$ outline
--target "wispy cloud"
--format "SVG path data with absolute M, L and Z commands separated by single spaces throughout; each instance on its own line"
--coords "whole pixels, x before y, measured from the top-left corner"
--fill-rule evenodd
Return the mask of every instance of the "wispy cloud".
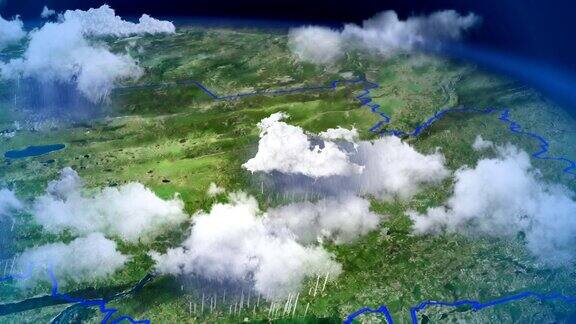
M 342 30 L 334 30 L 329 28 L 317 26 L 308 26 L 291 29 L 289 33 L 289 46 L 293 52 L 300 60 L 320 64 L 327 64 L 334 63 L 346 53 L 352 51 L 357 50 L 386 57 L 401 52 L 411 52 L 426 46 L 435 46 L 445 41 L 458 41 L 466 31 L 479 24 L 481 18 L 471 13 L 464 17 L 453 10 L 446 10 L 433 13 L 428 16 L 413 16 L 401 21 L 395 11 L 385 11 L 363 22 L 361 26 L 354 24 L 346 24 Z
M 7 20 L 0 16 L 0 50 L 7 46 L 20 40 L 26 36 L 26 33 L 23 28 L 23 23 L 19 17 L 15 17 L 15 18 L 11 20 Z
M 28 269 L 32 269 L 33 281 L 27 280 L 22 284 L 27 285 L 40 281 L 49 281 L 45 271 L 47 268 L 51 268 L 58 277 L 61 284 L 66 284 L 78 282 L 91 282 L 98 279 L 105 278 L 111 275 L 122 268 L 127 261 L 128 257 L 119 252 L 115 242 L 106 238 L 100 233 L 93 233 L 84 237 L 78 238 L 67 244 L 58 242 L 43 245 L 28 249 L 19 256 L 16 263 L 18 268 L 24 273 Z

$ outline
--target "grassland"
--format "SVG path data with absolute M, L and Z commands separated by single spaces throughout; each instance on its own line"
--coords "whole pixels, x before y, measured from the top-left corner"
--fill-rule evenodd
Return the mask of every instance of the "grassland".
M 0 140 L 0 152 L 41 144 L 64 143 L 68 148 L 47 156 L 17 160 L 4 160 L 0 168 L 1 181 L 29 200 L 38 195 L 62 167 L 71 166 L 93 187 L 112 186 L 134 181 L 142 182 L 164 198 L 180 192 L 189 214 L 209 207 L 215 202 L 205 194 L 209 184 L 214 182 L 230 190 L 243 190 L 254 194 L 264 206 L 266 198 L 252 183 L 240 165 L 254 154 L 258 140 L 257 121 L 280 110 L 291 114 L 290 122 L 312 132 L 338 126 L 358 128 L 363 139 L 375 138 L 368 130 L 380 118 L 353 98 L 359 93 L 360 86 L 343 86 L 334 90 L 277 96 L 258 96 L 228 101 L 214 101 L 193 85 L 173 84 L 145 87 L 127 84 L 113 93 L 110 104 L 102 108 L 107 116 L 82 122 L 62 120 L 38 129 L 25 127 L 13 137 Z M 134 38 L 111 43 L 112 48 L 119 50 L 126 48 L 139 59 L 147 74 L 137 84 L 155 84 L 195 79 L 220 94 L 321 84 L 344 77 L 363 76 L 382 85 L 372 95 L 392 119 L 389 128 L 410 130 L 443 108 L 461 106 L 510 108 L 513 117 L 529 129 L 551 138 L 551 154 L 576 157 L 573 118 L 533 90 L 466 65 L 429 57 L 400 56 L 384 61 L 371 58 L 351 57 L 340 65 L 324 68 L 297 62 L 288 52 L 285 35 L 270 31 L 190 28 L 180 30 L 176 36 Z M 373 209 L 383 216 L 381 228 L 349 245 L 327 245 L 344 267 L 344 274 L 315 298 L 306 293 L 315 280 L 307 283 L 294 318 L 275 316 L 273 321 L 337 322 L 359 307 L 386 304 L 400 323 L 408 322 L 409 307 L 425 299 L 450 300 L 461 298 L 489 299 L 530 288 L 545 291 L 575 291 L 572 269 L 543 270 L 523 248 L 522 239 L 504 240 L 456 236 L 415 237 L 410 234 L 410 221 L 403 213 L 409 209 L 423 210 L 442 203 L 450 195 L 452 184 L 449 179 L 440 186 L 427 188 L 411 201 L 373 202 Z M 214 312 L 190 315 L 189 302 L 199 303 L 197 292 L 180 289 L 180 281 L 170 277 L 160 277 L 133 297 L 110 303 L 125 314 L 159 323 L 269 321 L 268 304 L 231 315 L 227 304 L 219 305 Z M 537 148 L 532 140 L 512 135 L 495 116 L 451 114 L 416 139 L 406 139 L 421 152 L 432 152 L 440 147 L 452 171 L 490 154 L 472 151 L 471 145 L 477 135 L 501 144 L 509 142 L 533 152 Z M 536 322 L 567 319 L 571 310 L 560 304 L 526 301 L 476 313 L 465 309 L 432 309 L 425 314 L 429 321 L 448 320 L 474 322 Z M 186 233 L 188 225 L 184 225 L 147 244 L 120 244 L 120 250 L 134 256 L 127 266 L 111 278 L 90 284 L 80 283 L 66 289 L 125 287 L 135 283 L 151 270 L 152 262 L 145 252 L 151 249 L 160 250 L 179 244 Z M 34 245 L 56 241 L 70 241 L 74 237 L 47 235 L 24 212 L 16 224 L 14 254 Z M 49 307 L 37 312 L 18 313 L 3 317 L 0 321 L 14 323 L 28 320 L 43 323 L 61 312 L 63 307 Z M 48 284 L 25 290 L 4 284 L 0 289 L 3 303 L 49 292 Z M 560 171 L 563 166 L 534 160 L 535 164 L 548 179 L 574 185 Z M 77 315 L 87 322 L 100 322 L 98 311 L 87 310 Z M 10 90 L 1 93 L 3 111 L 11 110 Z M 0 128 L 11 128 L 13 116 L 2 113 Z M 305 304 L 310 307 L 304 317 Z

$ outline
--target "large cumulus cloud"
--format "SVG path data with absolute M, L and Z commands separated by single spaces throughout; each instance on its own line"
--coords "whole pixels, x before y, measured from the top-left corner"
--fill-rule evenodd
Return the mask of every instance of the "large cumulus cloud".
M 341 272 L 340 265 L 334 261 L 332 255 L 319 246 L 307 246 L 299 243 L 288 230 L 282 231 L 267 224 L 267 215 L 261 212 L 255 199 L 241 193 L 231 194 L 230 203 L 214 205 L 209 213 L 199 212 L 194 218 L 194 223 L 189 236 L 180 247 L 170 249 L 163 254 L 152 253 L 158 272 L 167 274 L 198 275 L 211 280 L 238 282 L 252 282 L 255 290 L 266 298 L 272 300 L 282 298 L 299 290 L 305 278 L 318 275 L 327 275 L 332 279 Z
M 289 33 L 289 46 L 294 54 L 301 60 L 319 64 L 325 64 L 332 63 L 342 56 L 349 50 L 359 50 L 379 55 L 388 56 L 400 52 L 409 52 L 422 47 L 435 46 L 441 42 L 459 40 L 465 32 L 479 23 L 479 17 L 471 13 L 464 17 L 453 10 L 445 10 L 433 13 L 428 16 L 416 16 L 410 17 L 405 20 L 400 20 L 396 12 L 392 11 L 385 11 L 363 22 L 362 27 L 355 24 L 346 24 L 342 30 L 336 31 L 325 27 L 309 26 L 291 29 Z
M 373 141 L 354 141 L 358 134 L 353 130 L 347 130 L 340 128 L 333 129 L 320 133 L 324 148 L 320 150 L 320 144 L 311 145 L 312 140 L 321 141 L 316 135 L 305 132 L 302 128 L 285 123 L 275 114 L 263 120 L 259 125 L 263 130 L 256 156 L 243 165 L 248 171 L 269 173 L 281 181 L 290 176 L 295 179 L 294 190 L 313 190 L 338 194 L 343 193 L 370 194 L 383 198 L 408 198 L 417 192 L 422 185 L 439 183 L 448 176 L 450 172 L 444 167 L 445 159 L 439 151 L 428 155 L 419 153 L 407 143 L 396 137 L 389 136 Z M 296 179 L 299 174 L 305 177 Z
M 551 265 L 567 264 L 575 260 L 576 230 L 576 204 L 574 193 L 564 187 L 547 183 L 532 166 L 528 154 L 510 145 L 497 149 L 498 157 L 480 160 L 474 168 L 464 167 L 456 172 L 454 191 L 445 206 L 430 208 L 423 214 L 412 211 L 408 213 L 414 222 L 414 232 L 418 234 L 432 233 L 436 234 L 445 232 L 452 233 L 456 232 L 504 237 L 514 237 L 520 232 L 524 232 L 527 248 L 543 261 Z
M 75 85 L 78 91 L 91 101 L 97 103 L 106 99 L 116 83 L 123 80 L 139 78 L 144 72 L 130 55 L 113 53 L 106 45 L 94 38 L 104 36 L 126 36 L 138 34 L 173 33 L 174 29 L 172 23 L 159 21 L 147 16 L 143 16 L 138 24 L 124 21 L 114 13 L 112 9 L 107 6 L 103 6 L 97 9 L 66 11 L 57 22 L 48 22 L 41 28 L 31 32 L 29 44 L 22 58 L 14 59 L 5 64 L 0 64 L 0 71 L 3 78 L 11 79 L 24 78 L 31 78 L 44 83 L 62 83 Z
M 77 235 L 84 235 L 95 232 L 101 232 L 118 237 L 124 240 L 134 242 L 141 240 L 146 241 L 151 240 L 169 227 L 178 225 L 187 219 L 182 201 L 177 197 L 171 200 L 164 200 L 155 195 L 151 190 L 138 183 L 131 183 L 117 187 L 109 187 L 91 190 L 84 187 L 82 180 L 75 171 L 70 168 L 66 168 L 62 170 L 60 178 L 49 183 L 46 193 L 35 200 L 32 212 L 35 221 L 41 225 L 49 232 L 58 233 L 68 230 Z
M 29 45 L 24 54 L 23 58 L 14 59 L 1 67 L 2 76 L 9 79 L 26 78 L 31 78 L 44 83 L 73 83 L 79 92 L 93 102 L 99 102 L 107 98 L 115 83 L 121 80 L 137 78 L 143 74 L 142 70 L 130 56 L 112 53 L 109 49 L 102 45 L 94 45 L 85 38 L 81 31 L 81 25 L 77 22 L 71 21 L 62 23 L 46 23 L 41 29 L 31 32 Z
M 345 175 L 361 173 L 363 168 L 350 162 L 347 153 L 338 148 L 336 144 L 328 141 L 324 142 L 324 147 L 312 144 L 308 137 L 301 128 L 290 125 L 282 121 L 287 115 L 280 112 L 263 119 L 258 125 L 261 131 L 258 151 L 255 157 L 246 162 L 243 167 L 252 172 L 260 171 L 269 172 L 275 170 L 280 172 L 297 173 L 312 177 L 321 177 L 335 175 Z

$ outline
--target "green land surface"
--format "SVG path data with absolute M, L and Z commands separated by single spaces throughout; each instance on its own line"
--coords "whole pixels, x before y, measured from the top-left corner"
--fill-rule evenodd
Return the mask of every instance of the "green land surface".
M 278 30 L 195 28 L 179 28 L 177 35 L 140 37 L 108 41 L 115 51 L 128 50 L 146 70 L 144 77 L 116 89 L 100 117 L 80 122 L 63 120 L 26 123 L 12 138 L 0 138 L 0 152 L 36 145 L 63 143 L 67 148 L 46 156 L 14 160 L 4 159 L 0 165 L 1 182 L 16 189 L 19 196 L 31 199 L 41 193 L 63 167 L 72 166 L 91 187 L 114 186 L 137 180 L 167 199 L 179 192 L 190 215 L 201 209 L 208 209 L 217 200 L 205 194 L 212 181 L 230 191 L 243 190 L 257 197 L 263 208 L 274 202 L 274 192 L 263 191 L 240 166 L 256 153 L 258 140 L 257 122 L 275 112 L 288 112 L 289 122 L 314 133 L 333 127 L 356 127 L 364 140 L 377 138 L 368 129 L 381 119 L 354 99 L 362 90 L 362 85 L 341 85 L 336 90 L 282 95 L 262 95 L 226 101 L 214 101 L 197 87 L 181 81 L 195 79 L 219 95 L 250 91 L 328 84 L 331 80 L 364 77 L 381 85 L 371 96 L 393 120 L 384 128 L 411 130 L 445 107 L 510 107 L 512 118 L 528 129 L 550 139 L 550 155 L 576 156 L 574 119 L 565 111 L 526 85 L 482 71 L 473 65 L 427 56 L 398 56 L 385 60 L 353 54 L 337 65 L 324 67 L 298 62 L 289 52 L 286 34 Z M 198 293 L 181 289 L 181 283 L 174 277 L 159 276 L 137 293 L 109 303 L 122 314 L 159 323 L 214 322 L 338 322 L 360 307 L 386 304 L 398 323 L 409 323 L 409 307 L 425 300 L 451 301 L 464 298 L 487 300 L 527 290 L 575 292 L 574 269 L 545 269 L 524 249 L 523 238 L 501 239 L 457 235 L 419 236 L 410 235 L 411 221 L 403 214 L 410 209 L 422 210 L 442 204 L 450 195 L 454 181 L 450 178 L 439 186 L 428 187 L 409 201 L 373 201 L 372 209 L 383 216 L 380 228 L 348 245 L 326 245 L 343 267 L 343 274 L 315 297 L 307 293 L 317 278 L 311 278 L 305 285 L 295 315 L 269 315 L 270 304 L 262 302 L 256 309 L 246 308 L 230 316 L 228 304 L 217 305 L 214 311 L 190 314 L 189 303 L 199 304 Z M 512 134 L 496 115 L 453 113 L 431 126 L 421 137 L 406 139 L 422 153 L 430 153 L 440 148 L 451 171 L 495 154 L 491 151 L 475 152 L 471 146 L 477 135 L 500 144 L 511 143 L 533 153 L 539 144 L 532 139 Z M 432 308 L 419 314 L 427 322 L 454 322 L 533 323 L 566 321 L 572 314 L 568 306 L 558 302 L 542 303 L 529 299 L 476 312 L 466 308 Z M 117 239 L 120 251 L 134 256 L 125 268 L 103 281 L 67 285 L 66 292 L 95 288 L 95 297 L 121 291 L 131 286 L 152 270 L 153 263 L 146 251 L 178 246 L 188 232 L 189 222 L 162 235 L 151 243 L 128 244 Z M 74 235 L 49 235 L 25 213 L 20 214 L 15 229 L 15 252 L 44 243 L 74 240 Z M 1 323 L 47 323 L 70 305 L 52 305 L 0 316 Z M 5 83 L 0 86 L 0 130 L 13 128 L 13 121 L 25 119 L 25 111 L 14 107 L 13 84 Z M 10 283 L 0 285 L 0 300 L 5 304 L 49 294 L 50 284 L 26 288 Z M 545 178 L 575 188 L 569 177 L 562 173 L 563 163 L 532 160 Z M 74 320 L 96 324 L 103 318 L 97 309 L 80 308 L 74 312 Z M 384 322 L 383 316 L 371 315 L 357 319 L 364 322 Z

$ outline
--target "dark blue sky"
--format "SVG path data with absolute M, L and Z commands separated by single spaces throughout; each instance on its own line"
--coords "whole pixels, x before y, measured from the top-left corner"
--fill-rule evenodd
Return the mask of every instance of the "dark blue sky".
M 270 20 L 287 20 L 337 24 L 341 22 L 358 22 L 380 11 L 392 9 L 397 11 L 403 17 L 413 14 L 422 14 L 441 9 L 455 9 L 463 13 L 473 11 L 484 18 L 483 25 L 468 40 L 474 44 L 550 63 L 562 69 L 568 69 L 576 73 L 576 43 L 572 39 L 572 34 L 576 29 L 576 2 L 568 0 L 563 1 L 551 0 L 435 0 L 421 1 L 353 0 L 349 1 L 303 0 L 284 1 L 280 0 L 209 0 L 205 1 L 185 0 L 53 0 L 5 0 L 0 7 L 0 13 L 8 17 L 20 13 L 25 19 L 36 18 L 44 4 L 59 11 L 66 9 L 85 9 L 107 3 L 117 10 L 120 15 L 136 15 L 147 13 L 157 16 L 177 16 L 255 18 Z

